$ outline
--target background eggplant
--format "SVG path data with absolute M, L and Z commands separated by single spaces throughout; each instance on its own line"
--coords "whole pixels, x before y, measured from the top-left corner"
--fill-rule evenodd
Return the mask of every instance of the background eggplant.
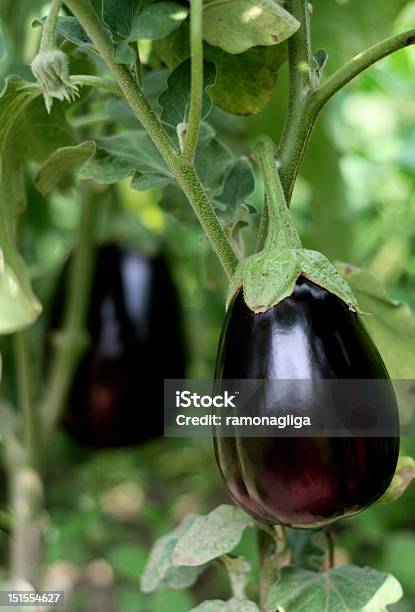
M 241 290 L 229 307 L 219 345 L 216 373 L 216 379 L 288 379 L 295 394 L 299 379 L 385 379 L 386 398 L 382 405 L 375 404 L 375 410 L 383 411 L 381 420 L 389 422 L 388 436 L 384 437 L 367 437 L 360 435 L 345 437 L 251 437 L 244 436 L 222 437 L 218 430 L 214 439 L 217 463 L 234 501 L 261 522 L 299 527 L 316 527 L 357 512 L 370 505 L 386 491 L 395 471 L 399 450 L 399 419 L 395 396 L 383 361 L 360 319 L 340 299 L 300 275 L 293 294 L 263 314 L 256 314 L 247 307 Z M 303 415 L 313 417 L 317 407 L 312 398 L 306 398 L 300 408 Z M 269 415 L 280 416 L 287 408 L 278 404 L 278 408 L 266 406 L 261 410 Z M 318 402 L 320 411 L 331 409 Z
M 110 243 L 97 249 L 95 272 L 92 285 L 87 327 L 90 337 L 89 348 L 80 363 L 75 376 L 64 421 L 67 429 L 79 443 L 96 447 L 112 447 L 133 445 L 163 434 L 163 378 L 183 378 L 185 374 L 185 347 L 179 299 L 172 278 L 163 258 L 159 256 L 152 258 Z M 52 328 L 58 327 L 62 317 L 61 301 L 59 297 L 52 316 Z M 64 292 L 58 288 L 58 296 Z

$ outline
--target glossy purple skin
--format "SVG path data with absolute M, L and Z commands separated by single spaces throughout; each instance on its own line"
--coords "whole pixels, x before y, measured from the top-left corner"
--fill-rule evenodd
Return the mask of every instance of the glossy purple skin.
M 75 440 L 84 445 L 99 448 L 137 445 L 152 438 L 162 436 L 164 431 L 163 406 L 163 378 L 184 378 L 186 361 L 184 337 L 178 295 L 165 261 L 160 257 L 146 257 L 135 251 L 112 244 L 98 248 L 87 325 L 91 344 L 76 370 L 65 417 L 65 425 Z M 62 315 L 62 304 L 56 303 L 51 328 L 58 328 Z M 64 295 L 61 286 L 58 296 Z
M 327 524 L 338 518 L 353 514 L 369 506 L 385 492 L 394 474 L 399 452 L 399 420 L 395 396 L 392 389 L 382 409 L 390 411 L 389 420 L 392 424 L 391 437 L 284 437 L 250 438 L 214 437 L 217 463 L 230 493 L 235 502 L 260 522 L 282 524 L 294 527 L 314 527 Z M 386 368 L 375 346 L 361 321 L 341 300 L 301 276 L 292 295 L 265 313 L 256 315 L 246 305 L 240 291 L 227 312 L 219 345 L 216 373 L 216 379 L 388 379 Z M 313 405 L 303 405 L 303 414 L 312 417 Z

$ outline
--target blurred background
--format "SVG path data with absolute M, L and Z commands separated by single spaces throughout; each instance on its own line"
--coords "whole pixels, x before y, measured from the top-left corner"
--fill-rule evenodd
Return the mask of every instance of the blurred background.
M 217 470 L 211 442 L 157 438 L 127 447 L 101 449 L 78 443 L 69 425 L 54 436 L 46 483 L 46 555 L 48 583 L 73 591 L 67 608 L 74 611 L 184 612 L 205 598 L 228 598 L 227 582 L 214 566 L 188 591 L 165 590 L 151 595 L 140 594 L 138 582 L 153 540 L 167 532 L 188 512 L 207 512 L 221 502 L 229 502 Z M 305 247 L 319 249 L 332 259 L 348 262 L 375 272 L 385 283 L 391 296 L 415 306 L 415 50 L 407 49 L 379 63 L 338 95 L 326 108 L 315 131 L 294 195 L 292 210 Z M 28 182 L 28 207 L 21 221 L 21 242 L 26 261 L 30 263 L 35 290 L 46 310 L 30 334 L 33 351 L 46 354 L 58 293 L 62 292 L 62 267 L 73 247 L 84 192 L 102 203 L 96 243 L 111 241 L 135 250 L 144 258 L 161 256 L 175 289 L 177 305 L 172 310 L 166 305 L 159 316 L 179 327 L 187 378 L 212 378 L 216 348 L 224 312 L 225 278 L 191 214 L 171 215 L 166 197 L 157 190 L 134 192 L 126 180 L 114 187 L 72 187 L 44 199 Z M 352 519 L 341 521 L 334 529 L 337 559 L 392 572 L 404 586 L 405 598 L 393 608 L 398 612 L 415 612 L 415 486 L 393 505 L 377 506 Z M 314 5 L 313 26 L 314 50 L 323 47 L 329 51 L 328 74 L 334 71 L 344 60 L 388 34 L 412 27 L 415 22 L 415 2 L 378 0 L 375 4 L 356 0 L 320 0 Z M 32 81 L 29 64 L 37 49 L 40 28 L 31 28 L 32 20 L 47 13 L 41 1 L 0 0 L 0 87 L 6 75 L 14 72 Z M 282 125 L 286 100 L 286 67 L 282 69 L 273 100 L 260 114 L 242 119 L 215 109 L 211 118 L 220 138 L 242 154 L 249 154 L 249 143 L 257 133 L 266 133 L 277 139 Z M 4 363 L 1 402 L 11 402 L 15 394 L 15 376 L 7 338 L 1 341 Z M 11 516 L 3 494 L 0 516 L 1 577 L 6 571 Z M 254 247 L 258 215 L 254 215 L 242 233 L 246 252 Z M 145 395 L 139 409 L 144 420 L 162 407 Z M 247 533 L 239 548 L 255 562 L 254 534 Z M 262 206 L 262 194 L 259 186 L 249 201 L 259 212 Z M 415 440 L 403 439 L 403 453 L 415 455 Z M 40 379 L 45 366 L 38 358 L 33 366 Z M 107 105 L 101 113 L 119 112 Z M 159 349 L 163 353 L 163 337 L 158 337 Z M 82 115 L 74 119 L 82 130 Z M 145 384 L 139 374 L 136 385 Z

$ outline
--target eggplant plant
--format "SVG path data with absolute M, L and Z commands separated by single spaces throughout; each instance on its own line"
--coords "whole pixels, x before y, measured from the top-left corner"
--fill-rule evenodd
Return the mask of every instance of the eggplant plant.
M 261 379 L 353 379 L 384 379 L 389 390 L 385 408 L 393 425 L 386 437 L 308 438 L 222 438 L 214 432 L 217 463 L 233 500 L 241 507 L 223 504 L 205 516 L 192 514 L 154 545 L 140 583 L 144 593 L 161 587 L 190 588 L 208 564 L 219 561 L 230 577 L 231 599 L 203 601 L 193 610 L 256 611 L 384 610 L 401 599 L 403 590 L 394 576 L 366 567 L 334 564 L 332 537 L 327 531 L 322 549 L 320 541 L 325 525 L 364 509 L 377 501 L 391 501 L 401 495 L 415 472 L 410 458 L 399 459 L 399 412 L 383 359 L 366 329 L 371 324 L 361 305 L 347 280 L 354 280 L 348 266 L 337 268 L 322 253 L 303 247 L 289 209 L 304 155 L 320 112 L 340 90 L 373 64 L 415 42 L 415 28 L 378 41 L 328 75 L 330 49 L 313 49 L 313 21 L 321 7 L 306 0 L 189 0 L 51 0 L 47 16 L 39 13 L 33 25 L 41 32 L 39 50 L 31 60 L 31 73 L 7 74 L 0 101 L 0 334 L 12 335 L 17 375 L 19 422 L 3 435 L 14 519 L 10 559 L 10 584 L 42 586 L 43 488 L 49 443 L 71 399 L 78 405 L 76 374 L 98 350 L 98 336 L 91 332 L 87 315 L 94 307 L 93 254 L 97 227 L 99 190 L 93 184 L 112 185 L 128 177 L 134 190 L 162 189 L 161 206 L 183 217 L 188 209 L 201 226 L 229 281 L 227 311 L 218 353 L 216 378 Z M 22 257 L 17 226 L 28 205 L 25 181 L 28 176 L 45 197 L 75 178 L 84 199 L 68 281 L 68 291 L 46 381 L 33 390 L 27 331 L 41 316 L 42 307 L 33 290 L 28 263 Z M 281 67 L 288 63 L 288 99 L 284 126 L 278 143 L 257 134 L 252 153 L 241 156 L 221 141 L 219 131 L 231 121 L 230 115 L 248 115 L 261 112 L 273 95 Z M 256 590 L 246 590 L 251 563 L 232 553 L 248 528 L 257 530 L 260 576 Z M 248 201 L 255 188 L 255 165 L 265 190 L 255 252 L 245 252 L 240 229 L 253 224 L 256 211 Z M 130 361 L 122 372 L 127 387 L 134 376 Z M 105 264 L 112 291 L 119 279 L 111 276 L 111 263 Z M 163 296 L 154 306 L 163 310 L 171 311 Z M 312 414 L 308 399 L 301 405 L 304 414 Z M 106 112 L 95 113 L 95 103 Z

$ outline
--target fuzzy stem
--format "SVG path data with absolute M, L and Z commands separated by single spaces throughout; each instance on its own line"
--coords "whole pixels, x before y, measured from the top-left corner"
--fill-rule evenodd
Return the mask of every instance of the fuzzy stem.
M 107 93 L 110 93 L 115 96 L 122 98 L 123 94 L 117 83 L 111 80 L 91 75 L 71 75 L 71 81 L 74 85 L 85 86 L 97 89 Z
M 55 349 L 45 397 L 42 406 L 43 422 L 45 442 L 48 442 L 60 417 L 65 404 L 76 367 L 87 344 L 87 338 L 84 330 L 87 310 L 90 296 L 90 287 L 93 270 L 93 237 L 95 224 L 96 208 L 100 203 L 89 193 L 87 198 L 81 204 L 81 217 L 79 226 L 78 241 L 70 269 L 67 299 L 63 325 Z
M 299 167 L 311 129 L 306 119 L 309 96 L 312 85 L 312 66 L 310 20 L 310 10 L 307 0 L 287 0 L 287 9 L 300 23 L 300 27 L 288 41 L 289 86 L 288 109 L 284 127 L 277 155 L 278 167 L 287 202 L 289 206 L 293 187 L 291 180 L 293 169 Z
M 300 23 L 299 29 L 289 38 L 288 43 L 289 83 L 288 115 L 287 124 L 297 113 L 297 108 L 310 90 L 311 86 L 312 62 L 311 42 L 310 19 L 310 10 L 308 0 L 287 0 L 287 7 L 289 11 Z
M 175 147 L 131 73 L 125 65 L 115 63 L 113 59 L 113 47 L 98 17 L 87 0 L 65 0 L 65 3 L 86 31 L 91 40 L 117 81 L 130 107 L 147 132 L 186 196 L 210 241 L 212 246 L 228 276 L 232 276 L 237 264 L 237 258 L 220 224 L 219 220 L 209 199 L 206 194 L 193 166 L 180 157 Z
M 29 354 L 26 333 L 22 331 L 17 333 L 13 337 L 14 351 L 16 363 L 17 377 L 17 386 L 19 402 L 23 423 L 24 446 L 28 463 L 33 466 L 38 466 L 40 458 L 41 444 L 39 423 L 32 401 L 32 389 L 29 362 Z
M 274 149 L 272 143 L 267 140 L 261 140 L 255 145 L 254 150 L 255 157 L 259 166 L 264 183 L 265 193 L 267 202 L 268 220 L 268 227 L 264 250 L 269 250 L 281 247 L 290 248 L 301 248 L 301 243 L 288 211 L 285 196 L 276 166 L 274 158 Z
M 406 47 L 415 44 L 415 28 L 379 42 L 373 46 L 355 56 L 342 67 L 330 76 L 322 86 L 315 92 L 313 101 L 314 113 L 317 115 L 330 98 L 352 80 L 368 68 L 382 59 L 398 50 Z
M 264 200 L 262 212 L 260 220 L 259 228 L 257 236 L 256 247 L 256 252 L 263 250 L 265 243 L 268 231 L 268 204 L 267 199 L 264 195 Z
M 312 62 L 310 56 L 310 41 L 309 12 L 306 8 L 307 3 L 302 0 L 288 0 L 288 9 L 302 24 L 300 28 L 289 40 L 289 106 L 285 125 L 276 156 L 279 172 L 288 206 L 291 199 L 293 189 L 301 163 L 315 123 L 322 109 L 331 97 L 362 72 L 383 58 L 402 48 L 415 44 L 415 29 L 391 37 L 376 44 L 356 56 L 333 74 L 328 80 L 319 87 L 312 70 Z M 307 63 L 309 67 L 309 71 L 297 69 Z
M 45 23 L 43 29 L 40 45 L 40 52 L 47 51 L 56 48 L 56 28 L 58 20 L 59 13 L 62 5 L 62 0 L 53 0 Z
M 202 36 L 203 18 L 203 5 L 202 0 L 191 0 L 190 36 L 191 54 L 191 94 L 189 115 L 183 157 L 186 161 L 192 163 L 195 155 L 197 144 L 202 112 L 203 100 L 203 40 Z

